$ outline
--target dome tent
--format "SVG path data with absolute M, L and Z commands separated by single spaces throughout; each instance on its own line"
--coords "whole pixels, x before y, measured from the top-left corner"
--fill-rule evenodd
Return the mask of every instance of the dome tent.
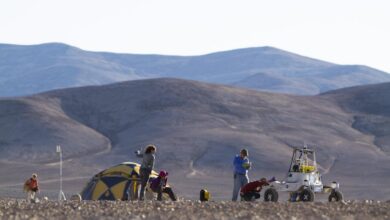
M 138 190 L 140 183 L 140 164 L 131 162 L 125 162 L 120 164 L 104 170 L 97 174 L 93 176 L 82 191 L 81 196 L 83 200 L 127 200 L 129 195 L 134 198 L 131 199 L 136 198 Z M 155 178 L 159 175 L 154 171 L 151 172 L 151 178 Z

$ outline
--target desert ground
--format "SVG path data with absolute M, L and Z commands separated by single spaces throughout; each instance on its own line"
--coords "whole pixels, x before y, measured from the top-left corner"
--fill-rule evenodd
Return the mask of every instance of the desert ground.
M 339 203 L 326 203 L 322 202 L 306 203 L 290 203 L 286 202 L 276 203 L 254 202 L 238 202 L 236 203 L 224 201 L 202 203 L 198 201 L 183 200 L 178 202 L 158 202 L 154 201 L 136 202 L 114 201 L 84 201 L 80 202 L 72 201 L 61 202 L 55 201 L 41 201 L 40 203 L 32 204 L 23 200 L 9 199 L 0 199 L 0 219 L 111 219 L 390 219 L 390 202 L 370 201 L 350 201 Z

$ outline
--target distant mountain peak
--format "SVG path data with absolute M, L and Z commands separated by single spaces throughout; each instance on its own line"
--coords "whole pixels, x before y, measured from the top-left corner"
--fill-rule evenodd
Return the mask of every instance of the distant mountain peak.
M 188 79 L 266 91 L 305 95 L 312 95 L 344 87 L 385 82 L 390 81 L 390 75 L 382 71 L 360 65 L 339 65 L 303 56 L 269 46 L 244 48 L 206 54 L 207 55 L 189 56 L 144 55 L 86 51 L 63 43 L 52 42 L 35 45 L 18 45 L 0 44 L 0 96 L 13 96 L 28 95 L 56 89 L 92 85 L 100 85 L 129 80 L 168 77 Z

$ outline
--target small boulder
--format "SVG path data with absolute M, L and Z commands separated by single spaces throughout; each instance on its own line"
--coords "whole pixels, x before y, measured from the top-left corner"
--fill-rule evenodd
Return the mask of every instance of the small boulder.
M 82 199 L 81 195 L 79 194 L 74 194 L 76 195 L 72 195 L 70 198 L 71 201 L 76 201 L 80 202 Z

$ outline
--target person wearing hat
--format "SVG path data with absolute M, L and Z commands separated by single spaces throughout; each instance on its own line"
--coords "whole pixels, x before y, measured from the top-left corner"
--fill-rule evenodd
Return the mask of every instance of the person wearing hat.
M 177 200 L 176 196 L 173 191 L 171 187 L 167 185 L 167 180 L 168 172 L 164 171 L 160 171 L 159 176 L 151 181 L 150 186 L 153 192 L 158 193 L 157 199 L 158 201 L 162 201 L 162 193 L 167 193 L 172 201 L 176 201 Z
M 26 181 L 25 182 L 24 187 L 24 191 L 27 192 L 27 202 L 35 202 L 36 200 L 36 193 L 39 192 L 39 188 L 37 174 L 35 173 L 33 173 L 31 178 L 30 178 Z
M 238 195 L 241 188 L 243 186 L 249 182 L 248 173 L 249 168 L 250 170 L 251 164 L 248 158 L 249 154 L 247 149 L 243 149 L 240 151 L 240 155 L 236 155 L 233 162 L 234 168 L 234 185 L 233 192 L 232 201 L 237 201 Z

